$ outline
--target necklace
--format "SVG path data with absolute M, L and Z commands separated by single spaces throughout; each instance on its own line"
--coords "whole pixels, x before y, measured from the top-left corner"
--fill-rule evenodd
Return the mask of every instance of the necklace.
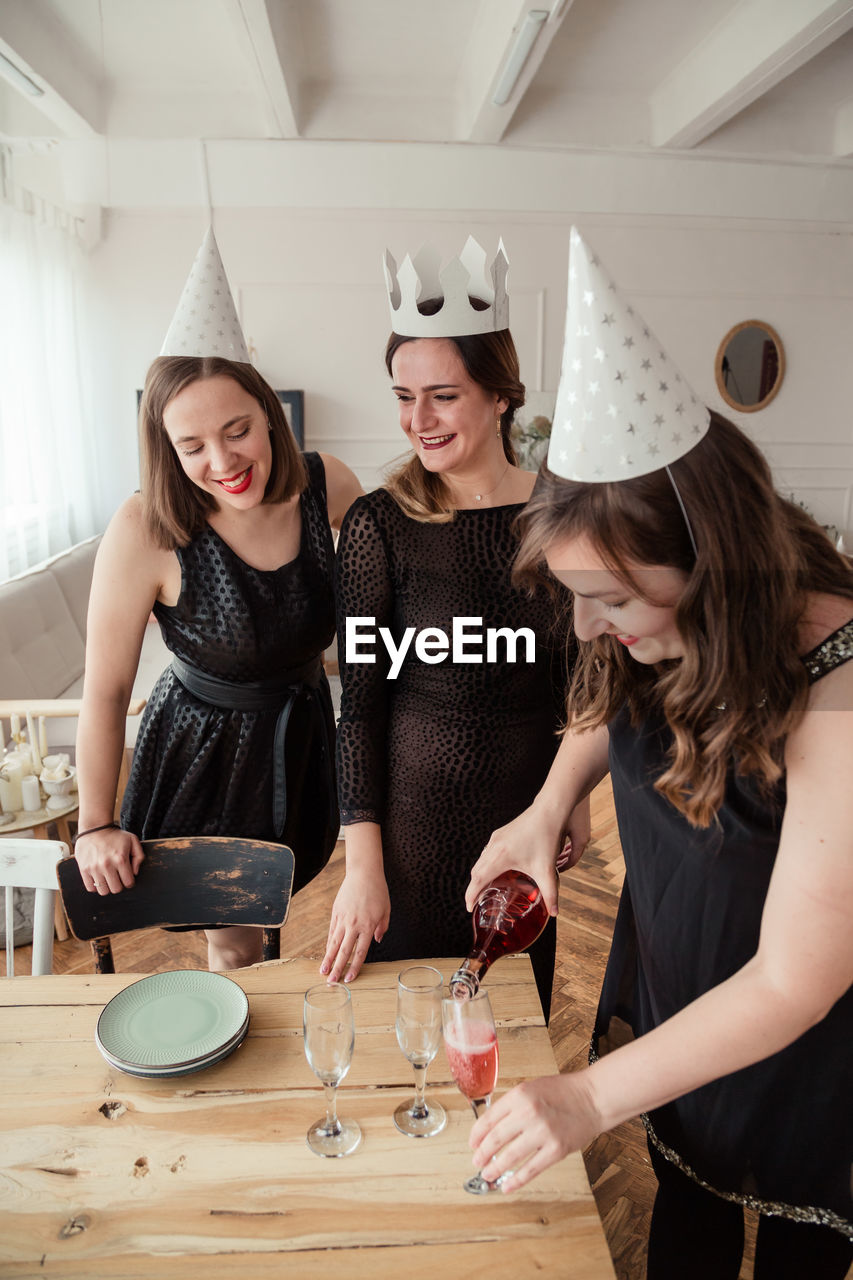
M 481 502 L 484 497 L 488 497 L 492 495 L 502 483 L 509 469 L 509 463 L 507 460 L 504 470 L 495 486 L 491 490 L 480 493 L 475 493 L 474 497 L 477 502 Z

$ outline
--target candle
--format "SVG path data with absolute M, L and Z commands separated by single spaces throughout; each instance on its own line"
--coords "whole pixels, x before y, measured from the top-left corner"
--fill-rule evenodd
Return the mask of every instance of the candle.
M 0 765 L 0 806 L 5 813 L 16 813 L 22 809 L 21 781 L 23 776 L 23 768 L 17 760 L 7 756 Z
M 23 778 L 21 782 L 22 808 L 27 811 L 36 811 L 41 809 L 41 798 L 38 780 L 35 776 L 30 775 Z
M 13 740 L 16 744 L 19 742 L 21 734 L 21 722 L 19 714 L 15 713 L 12 713 L 10 718 L 11 734 Z
M 40 716 L 38 721 L 39 731 L 39 747 L 40 753 L 43 757 L 48 754 L 48 745 L 46 727 L 46 717 Z
M 39 752 L 38 741 L 36 735 L 34 718 L 31 712 L 27 712 L 26 718 L 27 720 L 28 736 L 31 756 L 34 773 L 38 774 L 41 769 L 41 757 Z

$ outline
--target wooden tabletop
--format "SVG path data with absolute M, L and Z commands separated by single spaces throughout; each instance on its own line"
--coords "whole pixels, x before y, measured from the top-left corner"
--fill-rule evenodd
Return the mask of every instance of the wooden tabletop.
M 461 1186 L 472 1171 L 468 1138 L 474 1117 L 452 1082 L 442 1049 L 428 1071 L 427 1092 L 448 1110 L 448 1125 L 436 1138 L 412 1139 L 397 1132 L 391 1116 L 397 1103 L 413 1093 L 413 1070 L 398 1048 L 394 1028 L 397 963 L 367 965 L 351 988 L 357 1029 L 353 1064 L 339 1091 L 339 1112 L 357 1119 L 365 1135 L 358 1151 L 344 1159 L 323 1159 L 310 1152 L 304 1134 L 324 1112 L 321 1086 L 305 1061 L 302 1040 L 302 995 L 318 978 L 316 960 L 276 961 L 233 972 L 250 1001 L 251 1031 L 241 1047 L 220 1064 L 187 1077 L 157 1080 L 133 1078 L 109 1067 L 94 1045 L 94 1028 L 106 1001 L 140 975 L 72 975 L 0 980 L 0 1275 L 86 1278 L 288 1276 L 309 1280 L 397 1277 L 451 1280 L 518 1280 L 542 1271 L 562 1280 L 613 1280 L 614 1272 L 580 1154 L 564 1160 L 518 1193 L 473 1198 Z M 487 978 L 501 1046 L 499 1092 L 525 1078 L 557 1071 L 527 957 L 507 957 L 494 967 Z M 448 979 L 456 963 L 440 959 L 432 962 Z

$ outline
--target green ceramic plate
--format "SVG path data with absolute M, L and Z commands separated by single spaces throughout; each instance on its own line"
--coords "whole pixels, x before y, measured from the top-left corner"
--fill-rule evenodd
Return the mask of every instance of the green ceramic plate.
M 188 1065 L 160 1067 L 139 1067 L 125 1063 L 109 1054 L 99 1042 L 98 1046 L 106 1061 L 112 1066 L 126 1074 L 136 1077 L 150 1079 L 162 1079 L 185 1076 L 211 1067 L 223 1061 L 237 1049 L 243 1041 L 248 1031 L 249 1017 L 236 1037 L 221 1049 Z
M 150 975 L 128 986 L 108 1003 L 99 1017 L 95 1035 L 96 1041 L 117 1063 L 130 1067 L 190 1067 L 200 1059 L 208 1058 L 237 1038 L 248 1017 L 248 1000 L 241 986 L 220 974 L 190 969 Z

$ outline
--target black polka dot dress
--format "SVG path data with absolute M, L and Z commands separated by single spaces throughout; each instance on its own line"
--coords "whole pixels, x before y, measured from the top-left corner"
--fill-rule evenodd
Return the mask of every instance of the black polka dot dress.
M 568 658 L 566 619 L 544 591 L 532 596 L 510 584 L 511 564 L 518 545 L 513 526 L 521 505 L 459 511 L 450 524 L 429 524 L 408 518 L 385 489 L 357 500 L 346 517 L 339 542 L 337 582 L 339 647 L 343 692 L 338 741 L 339 797 L 343 824 L 368 821 L 381 823 L 385 870 L 391 898 L 391 924 L 381 944 L 372 944 L 369 960 L 466 955 L 471 941 L 471 920 L 463 902 L 470 870 L 494 829 L 514 817 L 531 802 L 545 778 L 558 746 L 557 730 L 563 719 Z M 377 628 L 387 627 L 398 646 L 407 628 L 438 628 L 452 641 L 453 618 L 482 619 L 465 629 L 484 635 L 484 644 L 469 643 L 465 649 L 485 660 L 426 662 L 417 657 L 414 637 L 395 679 Z M 524 643 L 518 646 L 514 663 L 499 637 L 494 661 L 487 661 L 486 630 L 530 628 L 535 636 L 534 661 L 527 663 Z M 370 663 L 349 660 L 346 643 L 346 618 L 375 618 L 373 627 L 361 623 L 360 631 L 377 633 Z M 555 931 L 550 925 L 537 945 L 534 963 L 544 1005 L 550 998 Z
M 279 710 L 272 699 L 269 711 L 239 711 L 211 705 L 188 693 L 170 667 L 161 675 L 145 708 L 121 815 L 122 826 L 145 839 L 181 835 L 218 835 L 281 841 L 295 850 L 295 889 L 323 868 L 338 829 L 337 814 L 329 812 L 329 776 L 334 764 L 328 747 L 335 741 L 333 711 L 325 674 L 318 689 L 298 695 L 293 705 L 286 739 L 287 819 L 283 834 L 275 832 L 273 818 L 274 737 Z M 301 496 L 302 536 L 297 558 L 270 572 L 249 566 L 209 527 L 178 553 L 182 575 L 181 595 L 174 608 L 158 603 L 153 608 L 169 651 L 209 675 L 237 683 L 273 680 L 317 657 L 331 643 L 334 633 L 334 550 L 327 517 L 324 467 L 318 454 L 305 454 L 310 483 Z

